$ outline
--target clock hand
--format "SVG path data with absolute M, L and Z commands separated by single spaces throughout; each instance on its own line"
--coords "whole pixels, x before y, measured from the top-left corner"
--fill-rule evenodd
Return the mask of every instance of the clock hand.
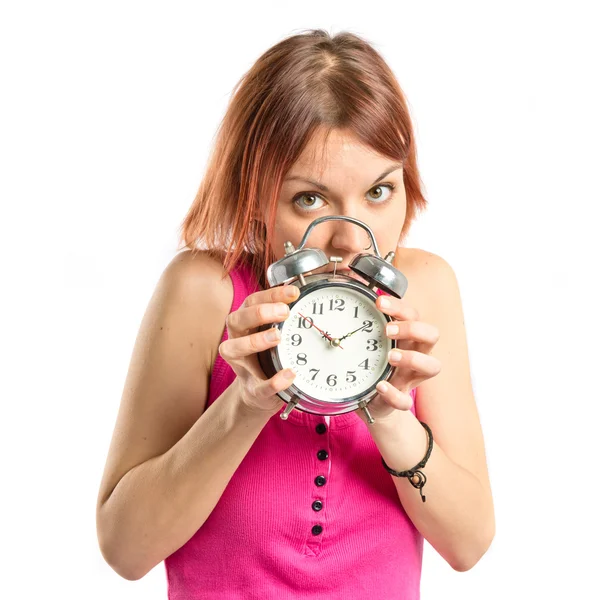
M 369 325 L 368 323 L 345 335 L 341 338 L 340 337 L 340 341 L 346 338 L 363 329 Z
M 311 318 L 310 321 L 313 327 L 319 331 L 330 343 L 334 343 L 334 338 L 333 338 L 328 334 L 324 332 L 316 326 L 312 320 Z M 303 319 L 308 320 L 310 320 L 309 319 L 300 313 L 298 313 Z M 338 347 L 342 348 L 338 343 Z

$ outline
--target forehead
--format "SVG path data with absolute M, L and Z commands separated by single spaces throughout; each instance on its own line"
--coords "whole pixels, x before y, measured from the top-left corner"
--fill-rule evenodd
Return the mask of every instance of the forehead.
M 381 155 L 362 143 L 351 131 L 339 129 L 331 130 L 328 135 L 326 129 L 322 128 L 316 131 L 290 170 L 290 173 L 318 176 L 328 171 L 335 171 L 341 169 L 377 170 L 380 166 L 385 166 L 389 163 L 389 159 Z

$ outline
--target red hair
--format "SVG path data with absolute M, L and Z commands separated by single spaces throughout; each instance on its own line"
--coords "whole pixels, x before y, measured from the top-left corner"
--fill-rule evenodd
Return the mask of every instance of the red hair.
M 416 157 L 413 129 L 405 97 L 393 73 L 379 53 L 365 40 L 350 32 L 342 32 L 332 36 L 320 28 L 283 39 L 264 53 L 236 85 L 225 115 L 220 124 L 206 171 L 195 198 L 180 228 L 180 248 L 205 249 L 222 260 L 227 275 L 239 260 L 249 260 L 262 288 L 267 288 L 266 268 L 276 259 L 270 243 L 282 181 L 317 129 L 325 128 L 326 136 L 333 129 L 349 130 L 365 145 L 388 158 L 402 162 L 407 205 L 400 241 L 404 239 L 417 213 L 426 208 Z M 267 224 L 253 218 L 264 210 Z

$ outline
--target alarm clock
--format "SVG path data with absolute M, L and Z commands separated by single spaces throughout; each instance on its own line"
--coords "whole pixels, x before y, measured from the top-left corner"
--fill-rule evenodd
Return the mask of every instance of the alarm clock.
M 392 318 L 382 313 L 376 306 L 377 288 L 400 299 L 405 295 L 408 284 L 406 277 L 391 264 L 395 255 L 392 250 L 382 259 L 372 230 L 365 223 L 352 217 L 335 215 L 317 218 L 310 223 L 298 247 L 287 240 L 284 245 L 285 256 L 267 268 L 267 279 L 270 287 L 281 285 L 294 285 L 299 288 L 299 298 L 289 305 L 290 313 L 286 321 L 262 325 L 259 330 L 275 327 L 280 329 L 281 338 L 278 345 L 258 353 L 258 360 L 266 376 L 270 378 L 279 371 L 290 367 L 296 374 L 293 384 L 277 394 L 288 405 L 279 415 L 284 421 L 294 409 L 314 414 L 335 416 L 362 408 L 369 423 L 375 422 L 368 409 L 368 403 L 377 393 L 376 386 L 379 381 L 388 380 L 395 370 L 387 361 L 388 353 L 397 344 L 386 336 L 385 327 Z M 336 267 L 341 257 L 328 257 L 319 248 L 304 248 L 312 229 L 328 220 L 344 220 L 363 228 L 371 238 L 372 253 L 363 252 L 356 255 L 348 266 L 359 278 L 336 273 Z M 315 274 L 311 272 L 333 262 L 333 272 Z

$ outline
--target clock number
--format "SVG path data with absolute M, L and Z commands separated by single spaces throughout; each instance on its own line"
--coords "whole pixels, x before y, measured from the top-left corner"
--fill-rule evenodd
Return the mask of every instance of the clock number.
M 336 298 L 338 299 L 331 299 L 330 302 L 330 309 L 331 311 L 336 310 L 342 311 L 344 310 L 345 300 L 340 298 Z M 333 306 L 334 302 L 337 304 L 335 307 Z
M 378 350 L 378 341 L 375 339 L 368 339 L 367 341 L 367 345 L 366 350 L 369 351 L 374 351 Z M 373 346 L 372 348 L 370 345 L 371 343 Z
M 299 353 L 296 359 L 298 364 L 301 365 L 305 365 L 307 364 L 307 360 L 306 355 L 305 353 Z
M 359 307 L 357 306 L 355 307 L 354 308 L 354 318 L 358 318 L 358 311 Z
M 356 376 L 354 375 L 355 371 L 347 371 L 346 376 L 346 382 L 349 383 L 356 381 Z M 349 378 L 350 376 L 351 378 L 351 379 Z
M 373 321 L 368 320 L 364 320 L 366 321 L 363 321 L 363 325 L 368 326 L 363 329 L 363 331 L 368 332 L 372 332 L 373 330 Z
M 313 316 L 314 314 L 318 314 L 322 315 L 323 313 L 323 303 L 320 303 L 319 305 L 315 302 L 314 304 L 313 302 Z M 318 313 L 317 312 L 317 305 L 320 309 Z
M 299 334 L 295 334 L 291 336 L 292 342 L 292 346 L 298 346 L 302 342 L 302 338 Z
M 309 373 L 310 372 L 311 374 L 314 370 L 315 374 L 312 376 L 311 380 L 315 381 L 314 380 L 316 376 L 320 371 L 319 369 L 310 369 Z
M 366 359 L 362 362 L 358 364 L 360 365 L 357 366 L 362 366 L 365 370 L 369 370 L 368 359 Z
M 332 374 L 327 377 L 327 384 L 332 387 L 336 385 L 337 383 L 337 379 L 335 374 Z
M 298 328 L 304 328 L 308 329 L 312 327 L 313 326 L 313 322 L 311 318 L 309 317 L 303 318 L 302 316 L 298 316 Z

